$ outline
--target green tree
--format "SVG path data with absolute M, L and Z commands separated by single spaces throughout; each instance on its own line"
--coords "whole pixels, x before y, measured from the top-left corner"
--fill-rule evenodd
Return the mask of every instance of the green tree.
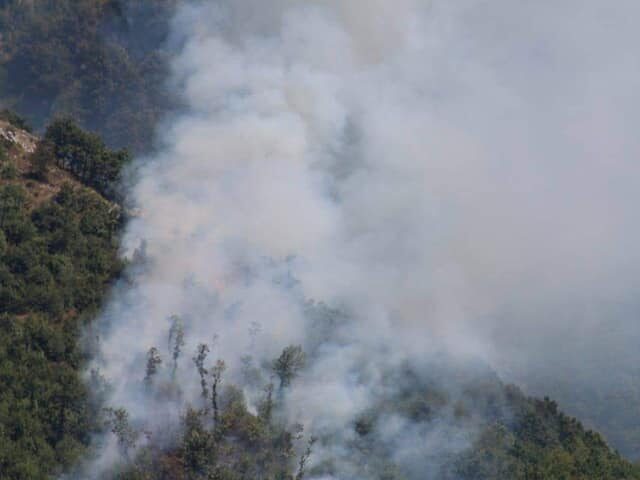
M 64 117 L 55 120 L 48 126 L 44 138 L 45 143 L 52 149 L 56 162 L 59 167 L 69 171 L 85 184 L 94 188 L 106 197 L 112 199 L 118 199 L 118 185 L 122 168 L 130 161 L 130 156 L 126 150 L 115 151 L 108 149 L 99 136 L 82 130 L 70 117 Z
M 157 373 L 159 368 L 162 363 L 162 360 L 158 350 L 156 347 L 152 347 L 147 351 L 147 356 L 146 371 L 144 381 L 147 386 L 151 386 L 153 379 Z
M 168 345 L 173 357 L 173 369 L 172 373 L 175 378 L 178 365 L 178 361 L 185 343 L 184 336 L 184 325 L 181 318 L 176 315 L 172 315 L 170 318 L 171 325 L 168 338 Z
M 217 360 L 216 364 L 212 369 L 211 399 L 214 423 L 217 426 L 219 422 L 219 413 L 218 394 L 218 390 L 222 381 L 222 377 L 224 372 L 226 368 L 225 362 L 221 360 Z
M 209 346 L 203 343 L 198 345 L 196 355 L 192 358 L 195 364 L 200 378 L 201 389 L 202 393 L 202 397 L 206 400 L 208 397 L 208 391 L 207 380 L 208 370 L 204 366 L 205 361 L 207 356 L 209 352 Z
M 300 370 L 304 367 L 305 361 L 305 355 L 301 346 L 292 345 L 285 348 L 279 357 L 273 361 L 272 368 L 274 372 L 280 380 L 280 388 L 282 389 L 290 385 L 291 381 L 297 376 Z
M 108 417 L 106 425 L 117 438 L 118 445 L 122 454 L 126 459 L 130 459 L 131 452 L 136 446 L 137 441 L 139 437 L 139 432 L 137 431 L 130 425 L 128 412 L 122 408 L 114 409 L 108 408 L 104 410 Z

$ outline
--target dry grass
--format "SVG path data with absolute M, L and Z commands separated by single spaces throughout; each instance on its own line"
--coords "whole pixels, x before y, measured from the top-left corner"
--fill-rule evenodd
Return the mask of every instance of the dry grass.
M 0 139 L 7 149 L 8 157 L 7 161 L 15 170 L 15 178 L 0 178 L 0 185 L 13 184 L 23 185 L 28 197 L 28 207 L 32 209 L 49 200 L 57 194 L 65 183 L 70 183 L 75 186 L 82 185 L 71 174 L 53 165 L 49 166 L 46 183 L 34 178 L 31 157 L 37 146 L 38 137 L 17 128 L 4 121 L 0 121 Z

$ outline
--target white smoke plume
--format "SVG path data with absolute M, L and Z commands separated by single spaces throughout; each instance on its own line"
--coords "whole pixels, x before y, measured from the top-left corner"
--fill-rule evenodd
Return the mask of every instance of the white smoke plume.
M 179 420 L 177 404 L 145 402 L 142 384 L 147 349 L 166 346 L 170 315 L 179 314 L 184 319 L 186 344 L 179 370 L 185 381 L 183 404 L 199 396 L 197 375 L 190 359 L 197 344 L 218 336 L 214 355 L 226 360 L 237 378 L 242 356 L 249 352 L 258 363 L 273 359 L 288 344 L 302 344 L 313 359 L 286 397 L 288 415 L 311 431 L 332 434 L 335 443 L 319 447 L 314 460 L 335 459 L 338 479 L 355 478 L 344 446 L 351 434 L 345 426 L 374 402 L 379 388 L 393 388 L 384 377 L 389 369 L 404 362 L 426 366 L 440 351 L 461 359 L 479 358 L 507 376 L 526 379 L 529 370 L 544 371 L 546 354 L 559 346 L 584 344 L 606 316 L 625 336 L 632 332 L 634 313 L 633 287 L 640 280 L 639 233 L 636 210 L 640 183 L 637 45 L 640 35 L 632 20 L 640 14 L 638 2 L 462 0 L 458 2 L 415 0 L 224 0 L 184 5 L 174 21 L 174 40 L 183 46 L 173 65 L 173 84 L 187 107 L 159 132 L 162 153 L 142 161 L 132 198 L 141 213 L 127 227 L 124 253 L 129 256 L 144 242 L 144 266 L 129 287 L 116 290 L 104 313 L 98 364 L 113 387 L 110 403 L 127 408 L 133 419 L 158 430 Z M 383 425 L 384 437 L 395 440 L 397 460 L 415 465 L 412 478 L 428 478 L 428 462 L 414 459 L 439 455 L 438 426 L 426 432 L 390 417 Z M 347 311 L 350 320 L 321 331 L 304 308 L 310 299 Z M 447 432 L 449 450 L 463 449 L 470 439 L 464 432 Z M 627 305 L 614 313 L 611 305 Z

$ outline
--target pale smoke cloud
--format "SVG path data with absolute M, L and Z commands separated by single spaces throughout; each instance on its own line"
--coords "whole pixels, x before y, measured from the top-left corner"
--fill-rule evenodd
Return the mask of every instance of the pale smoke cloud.
M 287 344 L 300 343 L 315 350 L 314 361 L 286 398 L 290 418 L 322 431 L 348 436 L 344 425 L 371 403 L 384 371 L 407 360 L 425 365 L 434 351 L 446 350 L 450 355 L 481 359 L 512 375 L 525 374 L 533 357 L 544 370 L 542 349 L 553 335 L 581 330 L 587 339 L 597 311 L 606 316 L 608 303 L 630 298 L 640 277 L 636 209 L 640 184 L 637 137 L 639 68 L 633 50 L 640 40 L 631 19 L 640 13 L 638 3 L 622 1 L 606 5 L 596 1 L 541 2 L 483 1 L 309 1 L 246 0 L 197 3 L 183 8 L 175 20 L 175 39 L 185 45 L 174 63 L 174 82 L 188 108 L 160 133 L 163 153 L 145 161 L 132 195 L 142 214 L 129 225 L 124 244 L 129 255 L 144 239 L 148 263 L 131 290 L 115 294 L 103 317 L 109 327 L 101 342 L 101 369 L 115 387 L 111 403 L 127 407 L 133 418 L 156 428 L 178 421 L 176 404 L 146 404 L 140 388 L 147 348 L 166 345 L 169 315 L 184 316 L 188 340 L 182 364 L 186 401 L 199 395 L 195 370 L 188 360 L 196 344 L 220 335 L 215 353 L 237 367 L 250 342 L 247 332 L 255 321 L 263 326 L 251 349 L 256 359 L 272 359 Z M 317 299 L 341 307 L 353 317 L 320 342 L 302 304 L 303 299 Z M 428 452 L 442 435 L 411 430 L 390 417 L 381 432 L 390 439 L 404 431 Z M 420 455 L 397 441 L 397 456 L 409 465 Z M 451 450 L 463 448 L 467 437 L 449 431 Z M 338 440 L 317 455 L 338 455 L 344 444 Z M 630 312 L 612 318 L 626 332 Z

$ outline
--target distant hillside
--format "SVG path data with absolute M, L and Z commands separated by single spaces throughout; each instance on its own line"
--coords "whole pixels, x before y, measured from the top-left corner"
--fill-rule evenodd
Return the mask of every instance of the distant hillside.
M 5 0 L 0 3 L 0 106 L 9 107 L 25 117 L 40 131 L 54 116 L 71 115 L 83 127 L 101 134 L 109 146 L 124 147 L 139 151 L 149 147 L 156 122 L 171 101 L 164 85 L 168 66 L 165 45 L 171 13 L 177 0 L 37 0 L 31 1 Z

